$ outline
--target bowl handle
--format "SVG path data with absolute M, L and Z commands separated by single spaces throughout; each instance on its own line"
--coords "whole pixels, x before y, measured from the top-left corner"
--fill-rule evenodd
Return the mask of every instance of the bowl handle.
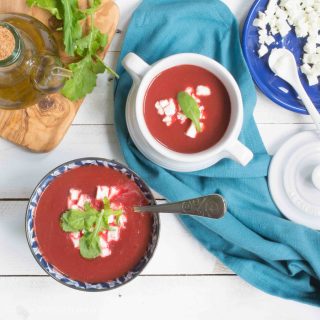
M 239 163 L 244 166 L 245 166 L 252 160 L 253 156 L 253 152 L 238 140 L 236 140 L 237 141 L 227 147 L 227 151 L 228 155 L 227 157 Z
M 133 79 L 136 82 L 140 82 L 143 77 L 146 73 L 146 72 L 152 67 L 148 64 L 137 55 L 131 52 L 126 55 L 122 61 L 122 64 L 127 71 Z

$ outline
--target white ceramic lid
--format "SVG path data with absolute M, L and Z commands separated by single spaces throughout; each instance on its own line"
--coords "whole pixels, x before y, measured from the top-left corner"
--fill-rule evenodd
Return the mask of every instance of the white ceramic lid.
M 269 187 L 273 200 L 281 212 L 289 219 L 297 223 L 299 223 L 314 229 L 320 229 L 320 135 L 315 131 L 305 131 L 295 135 L 282 145 L 272 160 L 269 170 Z

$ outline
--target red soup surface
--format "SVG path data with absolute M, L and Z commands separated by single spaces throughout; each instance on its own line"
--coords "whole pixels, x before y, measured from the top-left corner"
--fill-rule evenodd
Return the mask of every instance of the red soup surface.
M 112 280 L 125 274 L 135 266 L 145 254 L 151 238 L 153 218 L 150 214 L 135 214 L 131 208 L 135 205 L 147 205 L 147 201 L 137 185 L 127 177 L 119 172 L 105 167 L 90 165 L 71 170 L 57 177 L 47 188 L 41 196 L 35 215 L 35 232 L 37 237 L 39 248 L 46 260 L 71 279 L 94 283 Z M 121 228 L 115 228 L 116 232 L 104 233 L 99 235 L 103 244 L 101 256 L 90 260 L 83 258 L 80 254 L 78 237 L 77 233 L 65 233 L 60 226 L 60 218 L 63 212 L 70 208 L 83 206 L 83 202 L 91 199 L 91 202 L 98 210 L 104 196 L 108 195 L 112 207 L 122 209 L 123 213 Z
M 191 65 L 181 65 L 166 70 L 159 74 L 151 83 L 147 91 L 144 102 L 144 115 L 147 126 L 153 137 L 166 147 L 174 151 L 184 153 L 195 153 L 205 150 L 214 145 L 221 139 L 227 129 L 230 120 L 231 108 L 228 92 L 220 80 L 210 72 L 200 67 Z M 185 91 L 191 95 L 197 101 L 201 114 L 200 118 L 201 132 L 197 132 L 191 121 L 183 114 L 177 100 L 177 96 L 180 91 Z

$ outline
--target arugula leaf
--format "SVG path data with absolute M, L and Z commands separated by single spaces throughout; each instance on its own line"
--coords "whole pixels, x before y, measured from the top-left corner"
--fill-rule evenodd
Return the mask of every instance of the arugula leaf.
M 199 106 L 194 98 L 186 92 L 182 91 L 178 93 L 177 99 L 180 106 L 184 115 L 192 121 L 196 128 L 197 132 L 201 132 L 200 119 L 200 111 Z
M 98 235 L 96 235 L 93 233 L 85 233 L 81 238 L 79 242 L 80 248 L 80 252 L 81 256 L 87 259 L 93 259 L 97 257 L 101 254 L 100 240 Z
M 87 15 L 90 15 L 94 13 L 98 8 L 101 4 L 101 0 L 89 0 L 89 8 L 84 10 L 83 12 Z
M 66 81 L 64 86 L 61 91 L 63 95 L 73 101 L 83 97 L 92 91 L 96 85 L 97 75 L 99 73 L 103 73 L 105 69 L 93 61 L 92 57 L 89 55 L 84 58 L 78 62 L 70 64 L 69 68 L 73 73 L 72 77 Z
M 105 71 L 106 70 L 109 73 L 117 78 L 119 78 L 119 76 L 113 69 L 106 65 L 100 57 L 96 55 L 95 58 L 98 60 L 96 60 L 98 65 L 99 63 L 102 69 L 103 67 Z
M 64 231 L 69 232 L 75 232 L 80 231 L 84 229 L 85 218 L 85 214 L 84 212 L 79 210 L 71 209 L 63 214 L 61 220 L 61 226 Z
M 102 34 L 99 29 L 95 28 L 97 27 L 92 27 L 90 33 L 86 36 L 80 39 L 75 42 L 76 53 L 80 56 L 84 56 L 88 54 L 95 55 L 99 50 L 104 48 L 107 44 L 108 40 L 108 35 L 106 34 Z
M 48 10 L 59 19 L 63 21 L 63 41 L 66 53 L 71 56 L 77 55 L 76 62 L 69 65 L 69 69 L 73 72 L 73 76 L 66 81 L 64 86 L 61 91 L 64 96 L 74 101 L 82 98 L 87 94 L 91 92 L 96 85 L 97 74 L 102 73 L 106 71 L 116 77 L 119 77 L 109 66 L 105 65 L 98 55 L 98 52 L 104 49 L 108 42 L 108 35 L 101 33 L 99 29 L 94 26 L 94 13 L 101 4 L 101 0 L 89 0 L 89 9 L 84 10 L 80 10 L 78 6 L 78 0 L 26 0 L 29 6 L 36 6 Z M 80 21 L 91 15 L 90 23 L 91 23 L 90 31 L 83 37 Z
M 71 209 L 65 212 L 61 215 L 60 222 L 61 228 L 66 232 L 74 232 L 83 231 L 84 233 L 80 240 L 80 255 L 87 259 L 92 259 L 98 257 L 101 253 L 99 232 L 106 230 L 113 230 L 109 223 L 109 217 L 114 214 L 116 222 L 119 226 L 119 217 L 123 214 L 122 210 L 113 210 L 110 205 L 110 202 L 108 198 L 103 199 L 104 208 L 100 211 L 96 209 L 88 202 L 84 204 L 83 210 L 77 209 Z
M 83 237 L 81 237 L 80 242 L 80 253 L 84 258 L 91 259 L 95 258 L 99 256 L 101 252 L 100 241 L 98 234 L 102 228 L 102 224 L 104 212 L 103 209 L 100 213 L 93 232 L 91 233 L 85 233 Z
M 65 48 L 66 53 L 71 56 L 74 56 L 74 42 L 82 37 L 82 28 L 80 24 L 80 21 L 85 18 L 85 14 L 79 10 L 78 5 L 78 0 L 60 0 L 62 4 L 64 10 L 64 14 L 63 19 L 64 20 L 63 33 L 64 37 L 63 37 Z
M 61 20 L 63 16 L 63 9 L 60 0 L 27 0 L 27 5 L 30 7 L 34 6 L 38 6 L 40 8 L 47 10 L 59 20 Z

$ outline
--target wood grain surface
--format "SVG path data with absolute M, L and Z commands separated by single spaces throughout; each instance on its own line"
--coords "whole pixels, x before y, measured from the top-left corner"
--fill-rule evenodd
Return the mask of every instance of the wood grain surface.
M 73 120 L 83 100 L 72 102 L 58 93 L 43 97 L 37 104 L 22 110 L 0 110 L 0 136 L 16 144 L 36 152 L 46 152 L 50 151 L 56 147 L 65 135 Z M 119 19 L 119 11 L 117 5 L 111 0 L 102 0 L 102 3 L 95 15 L 95 25 L 100 29 L 102 33 L 107 33 L 109 38 L 110 43 L 114 35 Z M 8 12 L 25 13 L 33 16 L 41 21 L 48 26 L 49 24 L 50 15 L 45 11 L 34 7 L 30 8 L 26 6 L 26 0 L 16 0 L 14 1 L 0 1 L 0 12 Z M 64 63 L 70 62 L 70 58 L 64 54 L 62 41 L 61 32 L 55 32 L 54 34 L 59 46 L 61 58 Z M 87 0 L 79 0 L 79 6 L 84 9 L 87 4 Z M 83 23 L 84 32 L 87 29 L 88 21 Z M 103 57 L 106 53 L 107 47 L 102 54 Z

